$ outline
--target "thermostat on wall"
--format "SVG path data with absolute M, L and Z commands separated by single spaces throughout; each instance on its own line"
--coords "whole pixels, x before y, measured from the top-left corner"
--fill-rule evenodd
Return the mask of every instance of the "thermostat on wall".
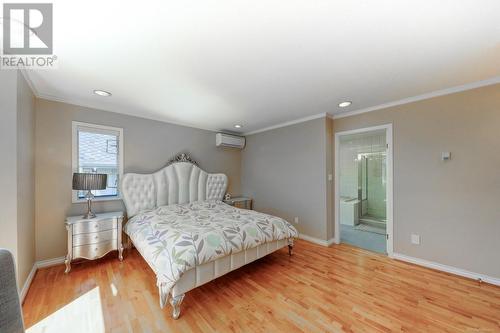
M 445 161 L 450 160 L 451 158 L 451 153 L 449 152 L 442 152 L 442 160 Z

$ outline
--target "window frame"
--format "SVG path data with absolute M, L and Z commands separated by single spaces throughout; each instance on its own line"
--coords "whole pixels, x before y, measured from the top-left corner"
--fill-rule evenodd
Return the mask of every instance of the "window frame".
M 78 172 L 79 167 L 78 163 L 79 159 L 78 157 L 79 153 L 78 140 L 78 128 L 87 128 L 91 132 L 107 134 L 110 132 L 118 133 L 118 172 L 119 180 L 121 181 L 123 174 L 123 159 L 124 161 L 123 152 L 124 143 L 123 132 L 123 128 L 121 128 L 103 125 L 88 123 L 76 121 L 72 121 L 72 174 Z M 113 201 L 122 200 L 120 183 L 118 184 L 117 195 L 116 197 L 95 197 L 92 201 Z M 86 202 L 86 198 L 78 198 L 78 191 L 72 190 L 72 203 L 81 203 Z

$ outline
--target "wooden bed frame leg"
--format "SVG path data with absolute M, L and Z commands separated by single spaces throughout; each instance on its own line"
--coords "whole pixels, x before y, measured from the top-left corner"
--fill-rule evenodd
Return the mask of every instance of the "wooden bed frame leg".
M 288 251 L 290 256 L 292 256 L 293 252 L 293 248 L 294 244 L 293 239 L 289 239 L 288 242 Z
M 171 298 L 170 301 L 171 304 L 173 308 L 172 313 L 173 320 L 174 319 L 178 319 L 180 315 L 180 306 L 185 296 L 185 294 L 182 294 Z

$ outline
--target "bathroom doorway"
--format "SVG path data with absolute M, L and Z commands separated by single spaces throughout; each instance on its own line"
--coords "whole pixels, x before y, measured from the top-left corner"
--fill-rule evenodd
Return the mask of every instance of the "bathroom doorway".
M 335 133 L 335 243 L 345 243 L 379 253 L 392 254 L 392 124 L 380 126 Z

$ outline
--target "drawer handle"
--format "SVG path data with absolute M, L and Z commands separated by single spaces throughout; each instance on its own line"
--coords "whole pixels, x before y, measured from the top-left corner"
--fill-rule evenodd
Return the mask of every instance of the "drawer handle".
M 95 250 L 96 252 L 98 249 L 98 247 L 96 247 Z
M 99 238 L 96 234 L 95 239 L 97 240 Z

